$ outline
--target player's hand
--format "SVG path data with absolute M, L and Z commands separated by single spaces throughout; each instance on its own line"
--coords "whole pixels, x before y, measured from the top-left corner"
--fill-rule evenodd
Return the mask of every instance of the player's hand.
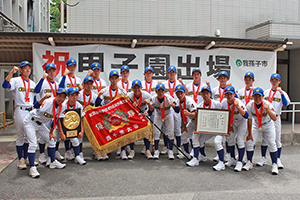
M 252 86 L 251 85 L 249 89 L 251 90 L 254 90 L 254 87 Z
M 71 72 L 67 69 L 65 69 L 65 71 L 63 75 L 65 76 L 69 74 Z
M 236 106 L 240 105 L 239 104 L 239 103 L 236 99 L 234 102 L 235 107 Z
M 137 108 L 137 104 L 138 103 L 134 102 L 131 104 L 136 108 Z
M 49 134 L 50 139 L 50 141 L 53 137 L 54 141 L 56 141 L 56 137 L 54 133 L 53 132 Z
M 150 100 L 149 99 L 145 99 L 145 103 L 148 105 L 150 105 Z
M 229 128 L 229 136 L 232 131 L 234 134 L 234 130 L 232 125 L 230 125 Z
M 194 130 L 194 134 L 199 134 L 200 132 Z
M 227 82 L 227 84 L 225 85 L 230 86 L 228 85 L 232 86 L 232 83 L 231 82 Z
M 169 105 L 173 107 L 175 107 L 175 105 L 172 101 L 168 101 Z
M 264 107 L 266 110 L 269 109 L 269 104 L 264 104 Z
M 50 93 L 46 93 L 44 97 L 42 98 L 47 99 L 51 97 L 51 94 Z
M 83 136 L 83 132 L 79 132 L 78 134 L 78 138 L 82 138 Z
M 149 115 L 147 114 L 149 113 L 145 112 L 141 114 L 145 117 Z
M 98 97 L 99 97 L 104 93 L 104 89 L 101 89 L 99 93 L 98 92 Z
M 182 78 L 179 78 L 178 80 L 183 86 L 184 84 Z
M 64 141 L 66 140 L 66 136 L 64 134 L 60 134 L 60 139 Z
M 181 133 L 187 132 L 187 128 L 185 124 L 184 126 Z
M 48 73 L 44 73 L 42 78 L 45 79 L 48 77 Z
M 87 76 L 91 76 L 93 74 L 93 70 L 89 69 L 87 75 Z
M 207 80 L 205 81 L 207 86 L 210 87 L 210 82 Z
M 277 87 L 277 89 L 276 90 L 280 92 L 282 95 L 283 91 L 281 87 Z
M 15 65 L 11 71 L 13 73 L 15 73 L 20 69 L 17 67 Z
M 81 85 L 79 85 L 78 90 L 79 91 L 83 90 L 83 86 Z
M 183 110 L 184 115 L 189 116 L 190 111 L 189 113 L 189 111 L 185 109 L 184 112 Z
M 161 81 L 157 81 L 157 84 L 163 83 Z
M 252 134 L 248 134 L 246 138 L 246 141 L 252 140 L 253 142 L 253 139 Z

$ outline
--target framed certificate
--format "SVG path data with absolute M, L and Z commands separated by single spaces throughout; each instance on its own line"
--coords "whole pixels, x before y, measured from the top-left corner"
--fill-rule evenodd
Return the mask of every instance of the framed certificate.
M 69 109 L 65 110 L 65 117 L 60 120 L 62 120 L 61 122 L 63 131 L 66 136 L 67 140 L 69 138 L 78 137 L 78 134 L 81 130 L 81 111 L 78 107 L 78 109 Z
M 230 112 L 229 110 L 217 109 L 198 108 L 197 110 L 196 121 L 196 126 L 195 130 L 201 133 L 214 134 L 224 135 L 229 133 L 229 128 Z

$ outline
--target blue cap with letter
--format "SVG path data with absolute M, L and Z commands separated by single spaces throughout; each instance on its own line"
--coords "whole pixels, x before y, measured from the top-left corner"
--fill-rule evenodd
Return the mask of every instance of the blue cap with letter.
M 254 79 L 254 73 L 250 71 L 249 71 L 245 73 L 244 78 L 248 76 L 253 79 Z
M 101 70 L 101 66 L 98 62 L 94 62 L 93 64 L 92 62 L 91 69 L 93 70 L 97 69 Z
M 235 93 L 235 88 L 233 86 L 229 85 L 225 87 L 225 94 L 228 93 L 236 94 Z
M 178 85 L 177 87 L 176 85 L 175 92 L 176 93 L 180 91 L 181 92 L 185 92 L 185 87 L 182 85 Z
M 281 80 L 281 76 L 277 73 L 273 73 L 270 78 L 270 80 L 274 78 L 279 80 L 280 81 Z
M 115 70 L 111 70 L 113 71 L 110 71 L 109 76 L 109 78 L 114 75 L 118 76 L 119 78 L 119 72 Z
M 84 79 L 84 83 L 85 83 L 89 81 L 93 81 L 93 78 L 90 76 L 86 76 Z
M 70 95 L 77 92 L 78 93 L 79 93 L 78 89 L 75 87 L 70 87 L 69 89 L 68 87 L 67 94 Z
M 195 68 L 194 70 L 193 68 L 192 74 L 192 76 L 194 72 L 200 72 L 200 74 L 202 74 L 200 68 Z
M 260 95 L 261 96 L 265 95 L 264 94 L 264 92 L 262 88 L 258 87 L 254 89 L 253 92 L 252 96 L 256 94 Z
M 56 69 L 56 65 L 52 63 L 48 63 L 45 67 L 45 71 L 46 71 L 52 68 Z
M 172 71 L 177 72 L 177 70 L 175 66 L 173 65 L 172 65 L 168 67 L 167 71 L 168 73 Z
M 157 92 L 160 88 L 161 89 L 165 90 L 165 88 L 164 84 L 160 83 L 158 85 L 157 83 L 156 90 Z
M 21 68 L 27 65 L 31 67 L 32 67 L 32 64 L 30 62 L 26 61 L 22 61 L 19 66 Z
M 58 88 L 56 92 L 56 94 L 58 94 L 65 93 L 67 96 L 67 93 L 65 89 L 63 88 Z
M 69 58 L 66 63 L 67 66 L 73 65 L 77 65 L 77 63 L 75 59 L 73 58 Z
M 144 73 L 145 73 L 150 70 L 150 71 L 154 73 L 154 71 L 152 67 L 151 66 L 147 66 L 144 71 Z
M 132 87 L 136 86 L 137 85 L 141 87 L 142 87 L 142 84 L 140 80 L 137 79 L 132 82 Z
M 123 65 L 120 70 L 122 72 L 126 70 L 129 72 L 130 69 L 129 68 L 127 65 Z
M 228 79 L 229 78 L 228 73 L 225 71 L 221 71 L 220 73 L 219 71 L 218 77 L 219 79 L 221 75 L 225 75 Z
M 201 90 L 202 93 L 204 90 L 210 91 L 208 92 L 212 93 L 210 86 L 204 86 Z

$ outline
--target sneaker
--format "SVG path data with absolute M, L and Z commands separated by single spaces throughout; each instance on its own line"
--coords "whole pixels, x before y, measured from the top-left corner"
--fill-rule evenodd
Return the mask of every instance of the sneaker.
M 164 155 L 168 153 L 168 148 L 167 147 L 163 147 L 163 149 L 160 153 L 160 154 Z
M 130 154 L 131 149 L 129 145 L 128 144 L 125 148 L 125 150 L 127 154 Z
M 172 150 L 169 150 L 168 153 L 168 159 L 170 160 L 174 160 L 175 159 L 174 154 Z
M 218 171 L 225 170 L 225 166 L 224 162 L 220 161 L 218 161 L 218 164 L 214 166 L 213 167 L 214 170 Z
M 267 163 L 267 162 L 265 157 L 261 157 L 261 158 L 257 163 L 256 165 L 258 166 L 262 166 L 261 167 L 265 164 Z
M 219 160 L 219 158 L 218 153 L 213 159 L 213 161 L 218 162 Z
M 47 159 L 45 153 L 43 153 L 39 155 L 39 161 L 41 164 L 45 164 L 47 161 Z
M 116 154 L 118 155 L 116 156 L 120 156 L 121 152 L 121 148 L 118 148 Z
M 55 158 L 60 161 L 65 159 L 64 158 L 60 153 L 61 152 L 57 151 L 55 153 Z
M 141 152 L 141 154 L 145 154 L 146 152 L 146 146 L 144 146 Z
M 28 166 L 30 166 L 29 160 L 28 156 L 25 160 L 25 164 Z M 35 161 L 34 160 L 34 165 L 37 166 L 39 165 L 39 162 Z
M 49 167 L 51 163 L 51 160 L 49 156 L 47 159 L 46 166 Z
M 194 150 L 192 149 L 190 153 L 191 156 L 194 157 Z
M 86 162 L 79 154 L 77 157 L 76 155 L 74 162 L 80 164 L 81 165 L 85 165 L 86 163 Z
M 26 166 L 24 158 L 20 158 L 22 159 L 18 160 L 18 162 L 17 166 L 20 170 L 27 169 L 27 166 Z
M 65 152 L 65 157 L 64 155 L 65 159 L 70 160 L 76 159 L 75 158 L 71 150 L 69 150 Z
M 72 155 L 74 158 L 75 160 L 75 153 L 72 147 L 70 150 L 70 151 Z
M 178 159 L 182 159 L 186 158 L 187 155 L 188 159 L 191 159 L 191 155 L 184 151 L 183 150 L 184 154 L 183 155 L 180 151 L 179 154 L 177 156 Z M 186 155 L 186 156 L 185 157 L 185 155 Z
M 236 160 L 234 158 L 230 158 L 225 164 L 228 168 L 229 167 L 233 165 L 236 165 Z
M 126 155 L 126 151 L 124 150 L 122 150 L 120 155 L 122 160 L 127 160 L 128 158 Z
M 242 169 L 242 170 L 249 171 L 249 170 L 253 169 L 253 163 L 248 160 L 247 162 Z
M 36 178 L 40 177 L 40 175 L 38 171 L 37 170 L 36 166 L 34 166 L 30 168 L 29 171 L 29 176 L 33 177 L 31 178 Z
M 82 159 L 84 159 L 84 155 L 83 152 L 80 152 L 79 155 Z
M 131 150 L 128 156 L 128 159 L 133 159 L 135 155 L 135 151 L 133 150 Z
M 101 160 L 103 160 L 103 157 L 99 155 L 99 156 L 94 152 L 93 154 L 95 159 L 98 161 Z
M 187 164 L 187 165 L 191 167 L 198 166 L 199 164 L 199 160 L 197 158 L 193 157 L 193 159 L 185 163 Z
M 146 150 L 145 155 L 146 158 L 149 159 L 153 159 L 153 157 L 150 151 L 151 150 Z
M 51 164 L 50 162 L 49 168 L 51 169 L 55 169 L 56 168 L 61 169 L 65 167 L 66 165 L 67 164 L 63 164 L 59 162 L 59 161 L 55 159 Z
M 159 150 L 155 150 L 154 153 L 153 158 L 155 159 L 159 159 L 159 154 L 160 154 Z
M 277 160 L 277 163 L 278 169 L 283 169 L 284 167 L 279 157 Z
M 274 175 L 278 175 L 278 165 L 275 163 L 273 163 L 272 166 L 272 172 L 270 172 Z
M 231 158 L 231 157 L 230 153 L 226 153 L 224 157 L 225 162 L 229 161 Z
M 239 172 L 241 171 L 243 166 L 242 162 L 238 161 L 237 163 L 236 161 L 236 167 L 235 165 L 234 171 Z
M 198 158 L 199 162 L 206 162 L 207 161 L 207 157 L 201 154 L 199 154 Z

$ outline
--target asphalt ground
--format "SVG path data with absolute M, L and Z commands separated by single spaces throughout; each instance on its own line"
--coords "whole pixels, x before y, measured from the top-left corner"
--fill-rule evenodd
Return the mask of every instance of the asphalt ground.
M 282 154 L 282 162 L 286 168 L 279 171 L 279 175 L 271 175 L 271 161 L 269 155 L 267 157 L 267 165 L 260 167 L 255 166 L 251 171 L 234 172 L 232 167 L 228 167 L 222 172 L 213 171 L 212 166 L 216 164 L 212 159 L 216 154 L 213 147 L 206 148 L 208 161 L 195 167 L 189 167 L 184 163 L 188 160 L 168 160 L 166 156 L 162 155 L 159 160 L 147 160 L 144 156 L 140 154 L 141 146 L 136 147 L 136 157 L 132 160 L 123 161 L 117 156 L 115 152 L 112 152 L 108 161 L 97 161 L 91 158 L 93 150 L 85 145 L 83 151 L 86 158 L 87 164 L 83 166 L 76 164 L 72 161 L 66 161 L 67 165 L 65 169 L 50 169 L 42 165 L 37 166 L 41 176 L 37 179 L 30 178 L 27 170 L 18 170 L 16 160 L 6 167 L 0 174 L 0 198 L 3 199 L 300 199 L 300 146 L 284 146 Z M 260 148 L 256 148 L 253 160 L 255 164 L 260 158 Z M 60 148 L 60 152 L 63 154 L 64 150 Z M 38 152 L 36 158 L 38 158 Z

